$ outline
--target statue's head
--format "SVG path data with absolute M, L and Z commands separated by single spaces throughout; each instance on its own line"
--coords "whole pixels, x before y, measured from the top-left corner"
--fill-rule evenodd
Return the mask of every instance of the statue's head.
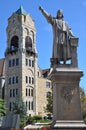
M 62 19 L 64 17 L 63 13 L 61 9 L 60 8 L 57 12 L 57 14 L 56 18 L 58 19 Z

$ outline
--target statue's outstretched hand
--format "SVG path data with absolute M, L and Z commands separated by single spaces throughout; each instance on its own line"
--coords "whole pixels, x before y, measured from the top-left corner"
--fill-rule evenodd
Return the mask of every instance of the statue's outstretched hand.
M 40 5 L 39 8 L 39 10 L 43 11 L 43 9 Z

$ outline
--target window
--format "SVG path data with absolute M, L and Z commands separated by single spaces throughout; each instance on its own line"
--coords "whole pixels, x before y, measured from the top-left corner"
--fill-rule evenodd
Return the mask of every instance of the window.
M 15 77 L 12 78 L 12 83 L 15 84 Z
M 34 61 L 32 61 L 32 67 L 34 67 Z
M 33 100 L 31 103 L 31 108 L 33 111 Z
M 11 40 L 11 49 L 12 51 L 17 50 L 18 50 L 19 46 L 18 44 L 19 40 L 18 36 L 13 36 Z
M 30 88 L 29 90 L 29 97 L 30 95 Z
M 10 89 L 10 97 L 12 97 L 12 89 Z
M 51 94 L 51 92 L 47 92 L 46 95 L 46 97 L 49 97 Z
M 37 72 L 38 77 L 39 76 L 39 72 Z
M 31 66 L 31 60 L 29 58 L 29 66 Z
M 46 88 L 50 88 L 50 82 L 47 81 L 46 84 Z
M 27 100 L 26 102 L 26 109 L 27 107 Z
M 9 79 L 9 84 L 11 84 L 11 76 Z
M 18 83 L 18 76 L 16 76 L 16 83 Z
M 30 109 L 30 100 L 29 102 L 29 111 Z
M 31 77 L 29 77 L 29 84 L 31 84 Z
M 34 33 L 31 29 L 31 31 L 32 35 L 31 33 L 32 37 L 34 43 Z
M 16 95 L 18 95 L 18 89 L 16 87 Z
M 19 64 L 19 60 L 20 59 L 16 58 L 16 66 L 20 65 Z
M 13 97 L 15 97 L 15 89 L 13 89 Z
M 27 87 L 26 89 L 26 97 L 27 95 Z
M 32 39 L 28 36 L 26 36 L 25 41 L 25 48 L 28 49 L 26 48 L 31 49 L 32 49 Z
M 26 83 L 28 83 L 28 76 L 26 76 Z
M 32 84 L 34 84 L 34 78 L 32 76 Z
M 17 58 L 15 59 L 9 60 L 9 67 L 13 67 L 12 66 L 14 67 L 15 65 L 18 66 L 19 64 L 19 59 Z
M 28 64 L 28 59 L 26 59 L 26 67 Z
M 19 81 L 18 76 L 14 77 L 13 75 L 12 79 L 10 76 L 9 81 L 9 85 L 12 84 L 18 83 Z
M 9 67 L 11 67 L 11 60 L 9 60 Z
M 31 89 L 31 96 L 33 96 L 33 89 Z
M 15 66 L 15 59 L 13 59 L 12 62 L 12 66 Z

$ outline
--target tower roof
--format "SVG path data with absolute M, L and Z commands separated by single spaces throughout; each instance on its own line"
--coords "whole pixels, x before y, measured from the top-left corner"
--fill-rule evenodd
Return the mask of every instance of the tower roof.
M 20 6 L 20 8 L 14 13 L 21 15 L 27 15 L 27 12 L 24 10 L 22 6 Z

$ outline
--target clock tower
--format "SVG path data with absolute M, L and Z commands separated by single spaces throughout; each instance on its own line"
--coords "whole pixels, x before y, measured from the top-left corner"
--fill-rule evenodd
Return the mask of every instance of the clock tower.
M 27 111 L 28 115 L 32 115 L 37 114 L 37 102 L 36 98 L 37 92 L 37 64 L 38 57 L 37 59 L 36 42 L 36 30 L 34 25 L 34 21 L 30 15 L 24 10 L 22 6 L 17 10 L 17 11 L 13 13 L 11 17 L 8 19 L 7 34 L 7 46 L 6 50 L 5 55 L 6 62 L 5 63 L 6 68 L 5 69 L 6 73 L 5 78 L 6 78 L 6 82 L 5 97 L 8 110 L 11 111 L 14 103 L 15 98 L 20 94 L 21 94 L 24 102 L 25 102 L 27 109 Z

